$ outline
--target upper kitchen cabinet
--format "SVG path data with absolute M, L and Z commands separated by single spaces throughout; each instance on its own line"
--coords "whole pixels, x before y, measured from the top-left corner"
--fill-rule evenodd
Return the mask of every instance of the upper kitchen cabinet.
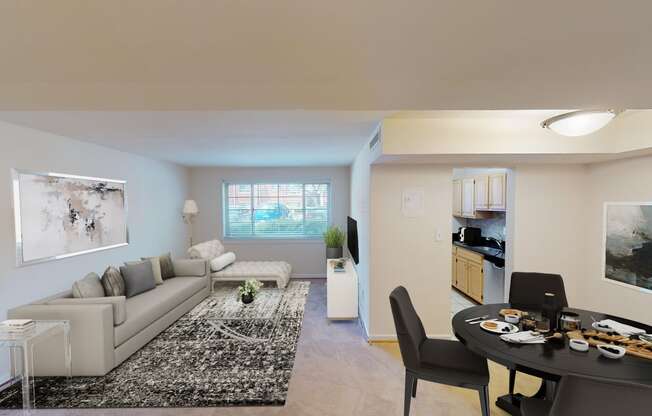
M 499 174 L 493 174 L 488 176 L 488 209 L 494 211 L 506 211 L 506 173 L 501 173 Z
M 463 217 L 474 217 L 476 212 L 475 203 L 475 182 L 474 178 L 463 178 L 462 181 L 462 207 L 461 212 Z
M 489 176 L 485 175 L 486 176 L 477 176 L 475 179 L 475 206 L 476 210 L 489 210 Z
M 462 216 L 462 180 L 453 180 L 453 216 Z
M 492 212 L 506 211 L 506 173 L 502 172 L 500 173 L 490 173 L 457 178 L 453 180 L 453 215 L 458 217 L 469 218 L 488 218 L 493 216 Z

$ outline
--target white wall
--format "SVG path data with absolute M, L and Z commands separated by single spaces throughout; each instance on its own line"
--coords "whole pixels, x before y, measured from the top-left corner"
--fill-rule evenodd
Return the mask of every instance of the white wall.
M 346 217 L 349 211 L 349 202 L 350 192 L 349 188 L 350 172 L 349 167 L 260 168 L 206 167 L 190 169 L 190 195 L 198 203 L 200 212 L 193 225 L 193 238 L 195 242 L 217 239 L 223 240 L 222 207 L 222 190 L 223 182 L 236 181 L 267 181 L 274 182 L 331 181 L 331 215 L 332 223 L 346 230 Z M 264 240 L 224 241 L 225 248 L 235 252 L 239 260 L 286 260 L 292 264 L 294 277 L 325 277 L 325 244 L 320 240 L 288 240 L 268 241 Z
M 443 165 L 372 165 L 371 180 L 370 262 L 370 336 L 372 340 L 390 339 L 396 336 L 388 296 L 396 286 L 402 285 L 406 287 L 421 318 L 427 333 L 433 336 L 445 336 L 451 333 L 450 314 L 451 258 L 450 220 L 452 213 L 452 167 Z M 403 216 L 401 211 L 402 191 L 409 187 L 419 187 L 425 190 L 425 213 L 422 217 L 410 218 Z M 438 229 L 442 234 L 442 241 L 434 241 Z
M 603 250 L 604 228 L 603 210 L 605 202 L 652 202 L 652 156 L 592 165 L 588 169 L 588 179 L 590 183 L 587 201 L 583 209 L 586 227 L 582 233 L 585 246 L 586 265 L 585 272 L 577 283 L 578 298 L 582 300 L 583 306 L 589 309 L 606 312 L 643 322 L 652 325 L 652 293 L 645 293 L 629 287 L 625 287 L 602 280 L 603 274 Z
M 355 266 L 358 277 L 358 301 L 359 315 L 366 332 L 369 336 L 369 278 L 370 250 L 369 252 L 370 238 L 369 220 L 370 212 L 370 189 L 371 159 L 372 155 L 368 147 L 365 145 L 355 159 L 351 167 L 350 185 L 351 189 L 350 198 L 350 216 L 357 221 L 358 235 L 359 264 Z
M 563 276 L 570 304 L 581 307 L 582 297 L 587 295 L 577 293 L 578 283 L 585 274 L 586 221 L 587 171 L 584 165 L 524 165 L 515 167 L 515 191 L 513 237 L 513 271 L 557 273 Z
M 160 162 L 34 130 L 0 122 L 0 143 L 2 147 L 0 154 L 0 195 L 3 202 L 0 206 L 0 319 L 5 319 L 7 309 L 71 288 L 72 282 L 91 272 L 101 273 L 109 265 L 115 265 L 147 255 L 155 255 L 170 251 L 176 256 L 183 255 L 187 241 L 187 230 L 180 215 L 188 184 L 188 173 L 186 169 L 169 163 Z M 129 214 L 128 221 L 130 237 L 130 245 L 124 247 L 50 262 L 17 268 L 15 264 L 15 240 L 11 191 L 11 168 L 38 171 L 46 171 L 126 180 Z M 0 383 L 7 368 L 4 361 L 0 361 Z

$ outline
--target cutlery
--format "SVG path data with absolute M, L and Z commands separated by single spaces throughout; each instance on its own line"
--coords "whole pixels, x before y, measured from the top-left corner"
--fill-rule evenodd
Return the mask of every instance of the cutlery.
M 482 322 L 484 322 L 484 319 L 481 319 L 476 321 L 470 322 L 469 323 L 470 325 L 479 324 Z
M 469 323 L 473 321 L 486 319 L 487 318 L 490 316 L 486 315 L 485 316 L 481 316 L 473 318 L 467 319 L 464 321 L 467 323 Z

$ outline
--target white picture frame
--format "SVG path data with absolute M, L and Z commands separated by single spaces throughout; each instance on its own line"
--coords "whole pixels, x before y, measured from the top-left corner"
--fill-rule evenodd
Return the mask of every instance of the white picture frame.
M 121 180 L 64 174 L 51 172 L 39 172 L 11 169 L 12 182 L 14 222 L 16 245 L 16 263 L 17 267 L 57 260 L 125 246 L 129 243 L 127 192 L 127 181 Z

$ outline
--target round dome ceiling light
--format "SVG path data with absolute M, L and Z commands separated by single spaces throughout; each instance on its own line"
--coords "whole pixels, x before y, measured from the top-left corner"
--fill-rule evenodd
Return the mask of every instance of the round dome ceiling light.
M 579 110 L 557 115 L 543 121 L 540 125 L 560 135 L 571 137 L 581 136 L 590 134 L 606 126 L 618 113 L 614 110 Z

